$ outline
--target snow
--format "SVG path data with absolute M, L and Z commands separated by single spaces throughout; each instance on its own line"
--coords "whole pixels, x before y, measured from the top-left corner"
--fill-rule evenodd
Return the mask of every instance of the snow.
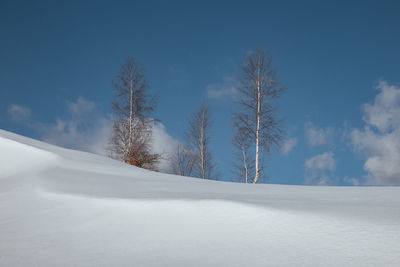
M 137 168 L 103 157 L 88 153 L 64 149 L 4 131 L 0 130 L 0 266 L 400 266 L 400 187 L 327 187 L 272 185 L 251 185 L 210 181 L 157 173 Z

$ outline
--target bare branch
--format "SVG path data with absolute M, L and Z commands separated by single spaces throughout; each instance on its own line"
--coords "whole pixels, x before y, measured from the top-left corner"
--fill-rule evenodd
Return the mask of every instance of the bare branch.
M 209 109 L 203 102 L 198 111 L 194 114 L 189 122 L 189 129 L 185 134 L 188 145 L 189 150 L 193 153 L 193 175 L 205 179 L 209 179 L 213 178 L 216 179 L 215 170 L 215 165 L 212 159 L 211 153 L 209 149 L 209 144 L 210 140 L 209 131 L 212 123 Z
M 285 89 L 281 86 L 277 75 L 277 71 L 272 66 L 272 57 L 268 56 L 265 49 L 258 49 L 256 52 L 249 55 L 242 69 L 242 75 L 239 79 L 240 85 L 238 91 L 241 97 L 239 102 L 240 112 L 234 113 L 234 126 L 236 134 L 233 140 L 235 146 L 241 155 L 242 169 L 248 169 L 249 163 L 242 161 L 245 155 L 248 162 L 249 149 L 255 149 L 254 164 L 253 183 L 257 183 L 262 175 L 264 167 L 263 164 L 263 155 L 269 153 L 272 148 L 278 148 L 283 137 L 283 132 L 281 128 L 281 120 L 276 119 L 277 104 L 277 100 Z M 242 145 L 245 142 L 246 146 Z
M 146 79 L 145 72 L 141 64 L 137 62 L 132 58 L 128 58 L 121 67 L 120 73 L 116 76 L 116 80 L 113 84 L 116 95 L 112 105 L 112 109 L 117 119 L 114 122 L 113 131 L 113 135 L 110 140 L 109 149 L 110 156 L 136 166 L 149 169 L 156 170 L 156 165 L 162 155 L 150 153 L 150 146 L 152 131 L 152 121 L 148 117 L 155 107 L 156 102 L 156 97 L 147 95 L 147 91 L 149 87 Z

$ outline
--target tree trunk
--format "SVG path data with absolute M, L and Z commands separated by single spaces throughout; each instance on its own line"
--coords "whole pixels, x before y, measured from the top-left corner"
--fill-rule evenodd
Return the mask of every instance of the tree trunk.
M 129 125 L 129 146 L 129 151 L 132 147 L 132 143 L 133 129 L 133 81 L 131 77 L 130 82 L 130 108 Z
M 256 147 L 255 166 L 255 171 L 256 171 L 254 180 L 253 181 L 254 184 L 258 182 L 260 169 L 259 171 L 259 139 L 260 123 L 261 109 L 261 105 L 260 78 L 260 58 L 258 59 L 257 70 L 257 114 L 256 143 Z
M 264 172 L 264 157 L 268 155 L 273 147 L 278 149 L 284 134 L 281 128 L 281 120 L 274 115 L 277 108 L 277 99 L 285 89 L 280 84 L 276 69 L 273 68 L 271 56 L 268 56 L 266 50 L 262 48 L 249 55 L 242 69 L 243 73 L 238 80 L 240 84 L 237 89 L 240 96 L 239 100 L 240 110 L 234 113 L 234 127 L 236 131 L 233 142 L 237 150 L 236 155 L 241 164 L 235 164 L 235 168 L 239 170 L 242 181 L 246 170 L 243 166 L 243 153 L 240 146 L 242 141 L 246 146 L 246 151 L 247 163 L 249 178 L 248 182 L 253 183 L 264 182 L 265 173 Z M 243 140 L 234 140 L 239 137 Z
M 202 174 L 202 178 L 205 179 L 205 161 L 204 156 L 205 158 L 204 149 L 205 151 L 204 144 L 204 119 L 205 121 L 204 114 L 204 110 L 202 110 L 202 114 L 201 129 L 201 162 Z
M 247 161 L 246 154 L 244 146 L 242 146 L 243 162 L 245 170 L 245 183 L 248 183 L 248 172 Z
M 260 114 L 260 104 L 258 101 L 258 105 L 257 122 L 256 139 L 256 150 L 255 163 L 255 167 L 256 171 L 254 180 L 253 182 L 254 184 L 257 183 L 259 176 L 259 171 L 260 173 L 259 166 L 259 138 Z

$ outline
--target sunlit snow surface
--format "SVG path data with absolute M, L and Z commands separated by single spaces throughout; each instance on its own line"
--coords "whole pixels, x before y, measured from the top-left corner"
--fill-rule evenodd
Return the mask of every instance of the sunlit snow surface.
M 222 182 L 206 181 L 151 172 L 126 165 L 110 159 L 86 153 L 64 149 L 0 130 L 0 266 L 400 266 L 400 187 L 330 187 L 263 185 L 250 185 Z

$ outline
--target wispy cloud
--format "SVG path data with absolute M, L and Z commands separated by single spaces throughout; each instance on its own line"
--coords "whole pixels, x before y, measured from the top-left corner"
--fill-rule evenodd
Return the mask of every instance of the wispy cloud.
M 216 99 L 231 98 L 235 98 L 237 94 L 237 89 L 233 86 L 228 86 L 212 85 L 208 85 L 207 87 L 206 85 L 207 92 L 207 96 L 210 98 Z
M 355 129 L 351 131 L 350 136 L 354 150 L 362 153 L 367 157 L 363 167 L 368 174 L 366 178 L 366 183 L 372 185 L 400 185 L 400 100 L 400 87 L 388 84 L 387 82 L 381 81 L 376 88 L 379 92 L 375 98 L 372 104 L 368 103 L 363 106 L 363 118 L 365 125 L 363 129 Z
M 236 98 L 238 93 L 236 83 L 234 78 L 230 76 L 224 76 L 222 81 L 218 83 L 206 85 L 206 91 L 207 97 L 215 99 L 234 99 Z
M 21 122 L 25 121 L 29 119 L 31 115 L 31 110 L 27 107 L 15 104 L 11 104 L 8 108 L 7 111 L 10 118 L 13 122 Z
M 375 98 L 373 104 L 367 103 L 363 105 L 363 112 L 364 110 L 363 120 L 369 125 L 373 126 L 377 129 L 382 133 L 397 129 L 400 125 L 400 88 L 396 86 L 391 85 L 384 81 L 380 81 L 376 88 L 379 92 Z
M 63 118 L 59 117 L 55 118 L 55 123 L 44 123 L 40 121 L 33 121 L 30 119 L 32 111 L 29 108 L 14 104 L 10 105 L 8 109 L 8 113 L 12 121 L 23 125 L 37 132 L 42 140 L 49 143 L 68 148 L 75 149 L 105 155 L 108 142 L 112 128 L 112 123 L 110 119 L 101 115 L 96 109 L 96 105 L 92 102 L 80 96 L 76 101 L 66 101 L 66 105 L 68 109 L 68 115 Z
M 304 165 L 306 170 L 306 177 L 305 184 L 327 185 L 332 183 L 332 175 L 336 168 L 336 164 L 333 152 L 327 152 L 317 155 L 306 160 Z
M 95 105 L 93 102 L 86 99 L 81 96 L 79 96 L 76 102 L 72 102 L 67 100 L 66 102 L 70 113 L 78 116 L 86 114 L 94 110 L 95 106 Z
M 297 144 L 298 140 L 297 138 L 290 138 L 285 140 L 281 148 L 281 154 L 286 155 L 290 153 Z
M 102 155 L 106 155 L 106 149 L 111 132 L 112 126 L 111 121 L 105 118 L 97 117 L 92 123 L 87 124 L 78 120 L 66 120 L 58 118 L 56 119 L 56 123 L 41 129 L 42 135 L 42 140 L 52 144 L 68 148 L 80 150 Z
M 112 126 L 112 122 L 109 118 L 105 117 L 97 111 L 95 103 L 80 96 L 76 101 L 65 101 L 70 115 L 65 118 L 56 118 L 56 122 L 53 124 L 44 124 L 40 123 L 35 127 L 41 134 L 44 141 L 64 147 L 74 149 L 105 155 L 106 153 L 106 148 L 111 134 Z
M 37 121 L 35 122 L 27 121 L 31 114 L 30 109 L 14 104 L 9 107 L 8 112 L 11 118 L 15 122 L 22 123 L 39 133 L 43 141 L 63 147 L 89 152 L 102 155 L 106 155 L 107 148 L 112 131 L 113 123 L 111 119 L 101 114 L 97 111 L 95 103 L 81 96 L 75 101 L 66 101 L 66 106 L 68 110 L 68 115 L 62 118 L 59 117 L 55 118 L 55 123 L 47 124 Z M 169 158 L 174 152 L 179 141 L 169 135 L 164 125 L 160 123 L 156 123 L 153 127 L 152 138 L 152 152 L 162 154 L 163 157 L 158 167 L 162 171 L 169 171 Z
M 361 183 L 359 179 L 351 177 L 346 177 L 342 179 L 344 180 L 343 181 L 348 184 L 352 185 L 357 186 L 361 185 Z
M 166 172 L 170 172 L 170 158 L 175 152 L 176 148 L 180 142 L 169 134 L 168 133 L 165 126 L 161 123 L 157 123 L 153 126 L 152 139 L 152 152 L 161 154 L 162 158 L 158 166 L 161 171 Z
M 331 143 L 333 140 L 333 129 L 328 127 L 326 128 L 318 128 L 311 122 L 307 122 L 305 126 L 305 132 L 308 142 L 309 146 L 313 147 L 316 146 L 325 145 Z

